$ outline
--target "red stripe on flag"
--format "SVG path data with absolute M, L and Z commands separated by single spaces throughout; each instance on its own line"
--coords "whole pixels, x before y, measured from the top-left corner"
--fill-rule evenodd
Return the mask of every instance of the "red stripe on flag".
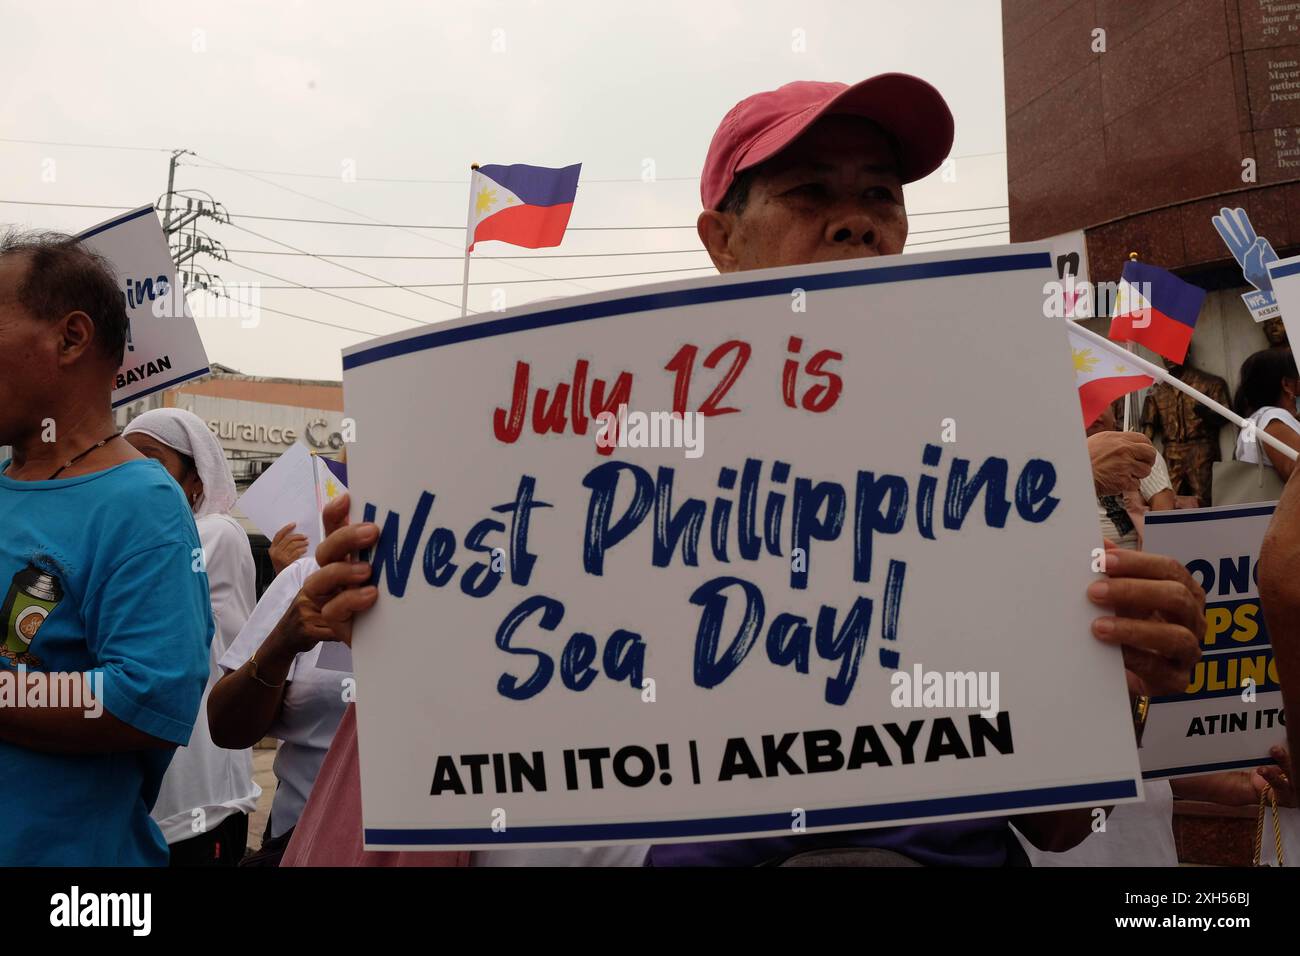
M 1113 341 L 1122 342 L 1130 341 L 1144 346 L 1176 363 L 1184 362 L 1194 329 L 1153 308 L 1144 312 L 1136 312 L 1117 315 L 1112 319 L 1109 336 Z
M 554 247 L 560 245 L 572 210 L 572 202 L 550 206 L 521 205 L 509 207 L 484 219 L 477 225 L 470 249 L 479 241 L 496 240 L 528 248 Z
M 1128 393 L 1152 385 L 1155 379 L 1145 375 L 1109 377 L 1095 379 L 1080 386 L 1078 391 L 1082 409 L 1084 428 L 1091 426 L 1111 402 Z

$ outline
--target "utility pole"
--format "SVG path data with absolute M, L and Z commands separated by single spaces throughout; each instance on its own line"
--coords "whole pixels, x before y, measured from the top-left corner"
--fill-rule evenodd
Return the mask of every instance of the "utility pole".
M 174 187 L 175 172 L 179 158 L 183 155 L 194 155 L 192 151 L 182 149 L 172 150 L 169 165 L 168 183 L 164 203 L 164 215 L 163 224 L 164 232 L 169 231 L 171 216 L 171 206 Z

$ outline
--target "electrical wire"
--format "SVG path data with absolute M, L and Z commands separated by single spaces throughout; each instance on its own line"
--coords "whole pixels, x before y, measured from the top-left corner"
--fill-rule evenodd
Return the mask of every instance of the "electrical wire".
M 378 286 L 365 286 L 315 287 L 293 282 L 293 280 L 263 271 L 234 260 L 228 260 L 231 264 L 274 280 L 289 284 L 278 288 L 297 288 L 315 292 L 353 304 L 405 320 L 418 325 L 426 325 L 430 323 L 399 313 L 376 306 L 335 294 L 329 288 L 403 288 L 399 286 L 382 285 Z M 261 288 L 277 288 L 273 286 L 264 286 Z
M 636 272 L 568 277 L 574 279 L 582 279 L 586 280 L 643 276 L 696 271 L 711 271 L 713 266 L 706 266 Z M 294 284 L 287 286 L 262 286 L 263 289 L 302 289 L 312 291 L 332 289 L 352 290 L 365 289 L 386 289 L 389 285 L 360 285 L 310 286 Z M 564 280 L 537 278 L 527 279 L 470 282 L 471 287 L 491 287 L 512 284 L 535 283 Z M 459 287 L 462 282 L 448 282 L 446 283 L 420 283 L 395 286 L 399 288 L 426 288 Z M 234 263 L 244 268 L 252 268 L 239 263 Z

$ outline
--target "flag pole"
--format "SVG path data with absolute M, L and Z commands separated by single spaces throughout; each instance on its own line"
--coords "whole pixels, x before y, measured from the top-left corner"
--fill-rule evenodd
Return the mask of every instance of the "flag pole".
M 1164 369 L 1136 354 L 1128 352 L 1118 344 L 1076 322 L 1070 322 L 1072 331 L 1114 355 L 1129 361 L 1157 381 L 1161 381 L 1180 391 L 1214 411 L 1243 430 L 1250 430 L 1251 424 L 1235 412 L 1180 380 Z M 1299 458 L 1297 451 L 1263 430 L 1255 429 L 1252 434 L 1294 462 Z
M 465 243 L 465 251 L 462 287 L 462 317 L 467 316 L 468 312 L 467 306 L 470 264 L 470 247 L 472 243 L 472 234 L 475 205 L 474 187 L 475 183 L 474 171 L 480 168 L 478 163 L 471 163 L 471 174 Z
M 1132 407 L 1134 404 L 1134 393 L 1130 392 L 1125 395 L 1123 430 L 1127 432 L 1131 429 L 1135 415 L 1132 414 Z M 1136 346 L 1131 340 L 1126 343 L 1126 351 L 1131 355 L 1136 355 Z M 1129 261 L 1138 261 L 1138 253 L 1134 251 L 1129 253 Z

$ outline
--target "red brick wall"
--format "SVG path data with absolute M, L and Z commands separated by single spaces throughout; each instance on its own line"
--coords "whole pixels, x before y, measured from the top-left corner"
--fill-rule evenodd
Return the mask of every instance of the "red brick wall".
M 1209 220 L 1222 205 L 1244 206 L 1258 229 L 1279 250 L 1300 244 L 1300 186 L 1280 185 L 1300 180 L 1300 3 L 1289 0 L 1003 0 L 1003 24 L 1011 239 L 1018 242 L 1118 220 L 1089 234 L 1090 264 L 1095 278 L 1115 277 L 1128 250 L 1140 251 L 1144 260 L 1173 269 L 1229 260 Z M 1255 159 L 1257 182 L 1242 183 L 1242 160 Z M 1093 52 L 1093 30 L 1105 30 L 1106 52 Z

